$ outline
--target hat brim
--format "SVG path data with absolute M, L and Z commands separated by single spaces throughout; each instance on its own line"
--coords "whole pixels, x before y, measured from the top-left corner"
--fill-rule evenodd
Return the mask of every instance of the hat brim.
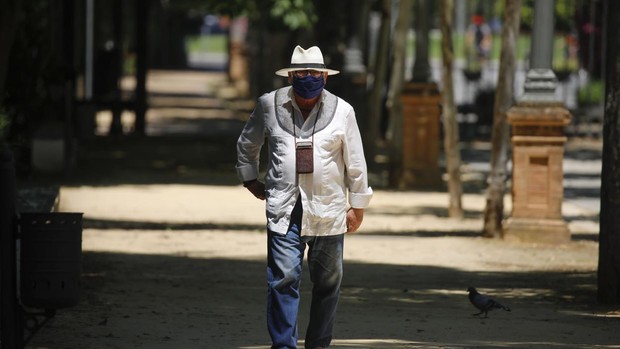
M 288 73 L 290 72 L 302 70 L 314 70 L 328 73 L 328 75 L 334 75 L 339 74 L 339 71 L 325 68 L 307 67 L 297 67 L 293 68 L 284 68 L 279 70 L 275 72 L 276 75 L 284 77 L 288 77 Z

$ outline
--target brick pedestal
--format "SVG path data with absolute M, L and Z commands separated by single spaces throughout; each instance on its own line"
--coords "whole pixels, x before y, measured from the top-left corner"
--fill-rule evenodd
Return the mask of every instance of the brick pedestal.
M 512 127 L 513 164 L 512 173 L 512 215 L 504 224 L 504 239 L 509 240 L 540 243 L 564 243 L 570 241 L 570 233 L 561 213 L 563 197 L 563 158 L 565 141 L 564 126 L 570 122 L 570 112 L 560 104 L 552 103 L 521 103 L 507 111 L 508 120 Z
M 403 106 L 403 133 L 402 170 L 397 184 L 400 189 L 413 188 L 420 188 L 425 189 L 439 187 L 442 183 L 438 160 L 439 160 L 440 139 L 439 134 L 441 105 L 441 96 L 435 83 L 406 83 L 401 98 Z

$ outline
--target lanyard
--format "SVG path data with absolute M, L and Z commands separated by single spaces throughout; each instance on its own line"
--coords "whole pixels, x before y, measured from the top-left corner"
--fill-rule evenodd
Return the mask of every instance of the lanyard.
M 322 104 L 320 104 L 315 119 L 313 126 L 312 135 L 312 144 L 314 140 L 314 135 L 317 121 L 320 115 Z M 293 112 L 291 113 L 293 124 L 293 132 L 295 140 L 296 145 L 297 144 L 296 129 L 296 125 L 294 117 L 294 109 L 293 107 Z

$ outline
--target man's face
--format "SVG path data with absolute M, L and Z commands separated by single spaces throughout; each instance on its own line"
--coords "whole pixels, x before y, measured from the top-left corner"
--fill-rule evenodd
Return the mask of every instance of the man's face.
M 294 77 L 299 78 L 303 78 L 310 75 L 311 76 L 316 78 L 321 77 L 323 77 L 326 83 L 328 74 L 329 73 L 320 71 L 314 70 L 295 70 L 297 71 L 289 72 L 288 75 L 288 80 L 291 84 Z

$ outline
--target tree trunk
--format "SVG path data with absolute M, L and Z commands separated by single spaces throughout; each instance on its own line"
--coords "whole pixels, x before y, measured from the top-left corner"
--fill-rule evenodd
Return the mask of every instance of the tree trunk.
M 504 23 L 502 31 L 502 41 L 498 81 L 495 95 L 492 137 L 491 167 L 488 181 L 489 185 L 486 195 L 486 204 L 484 215 L 483 237 L 501 237 L 504 203 L 504 196 L 506 189 L 506 185 L 510 127 L 507 122 L 506 112 L 513 104 L 515 71 L 516 67 L 516 47 L 519 31 L 521 0 L 505 0 L 505 6 Z
M 410 27 L 411 18 L 412 0 L 400 0 L 399 3 L 398 15 L 393 36 L 393 60 L 392 60 L 390 84 L 387 101 L 387 105 L 390 115 L 390 153 L 391 169 L 399 179 L 401 175 L 403 153 L 403 139 L 402 124 L 403 126 L 402 105 L 400 98 L 403 85 L 405 69 L 406 47 L 407 34 Z
M 600 229 L 599 236 L 598 287 L 598 301 L 607 304 L 620 304 L 620 166 L 620 145 L 618 141 L 620 134 L 620 51 L 620 38 L 617 34 L 620 29 L 620 23 L 617 19 L 620 14 L 620 1 L 607 1 L 607 52 L 606 69 L 607 73 L 605 109 L 603 127 L 603 143 L 601 189 Z
M 146 23 L 150 23 L 149 13 L 151 4 L 148 0 L 136 0 L 135 5 L 136 13 L 135 20 L 136 64 L 136 71 L 135 73 L 136 83 L 134 95 L 135 111 L 135 128 L 134 133 L 139 136 L 144 136 L 146 133 L 146 114 L 148 106 L 147 99 L 147 92 L 146 88 L 148 69 L 148 44 L 149 34 L 147 28 L 149 27 L 138 18 L 144 19 Z
M 3 2 L 0 9 L 0 88 L 0 104 L 4 98 L 5 92 L 5 82 L 10 59 L 11 48 L 14 40 L 15 31 L 20 17 L 19 13 L 21 0 L 9 0 Z
M 369 98 L 369 120 L 367 133 L 367 137 L 364 141 L 369 160 L 369 166 L 373 166 L 375 162 L 374 158 L 377 153 L 377 145 L 380 135 L 380 128 L 381 116 L 383 108 L 383 102 L 385 87 L 385 83 L 387 72 L 387 60 L 389 56 L 390 32 L 391 4 L 391 0 L 382 0 L 381 13 L 381 21 L 377 46 L 376 59 L 374 66 L 374 76 L 372 89 Z
M 462 199 L 462 186 L 460 170 L 461 159 L 460 152 L 458 126 L 455 109 L 452 72 L 453 58 L 452 30 L 451 29 L 453 18 L 453 0 L 442 0 L 440 13 L 441 19 L 440 23 L 442 35 L 442 56 L 443 60 L 442 79 L 443 90 L 442 95 L 443 122 L 444 134 L 444 148 L 448 178 L 449 202 L 448 212 L 450 217 L 457 218 L 463 218 Z

